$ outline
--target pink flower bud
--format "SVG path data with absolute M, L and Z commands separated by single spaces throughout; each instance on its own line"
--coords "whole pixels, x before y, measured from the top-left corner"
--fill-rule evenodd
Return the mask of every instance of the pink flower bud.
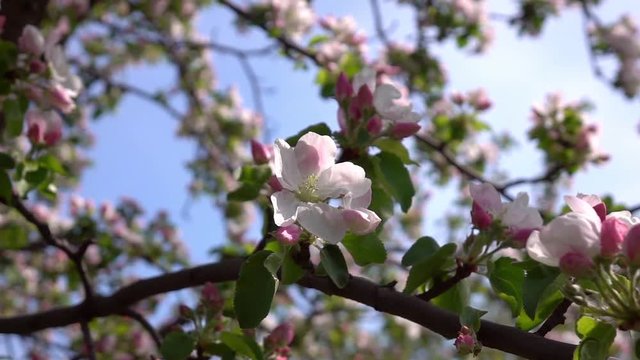
M 630 264 L 634 266 L 640 266 L 640 223 L 631 227 L 625 236 L 622 248 L 624 254 L 627 258 Z
M 459 331 L 457 336 L 454 342 L 454 345 L 460 355 L 464 355 L 473 354 L 475 355 L 479 353 L 481 349 L 481 345 L 477 340 L 474 333 L 470 328 L 466 326 L 462 326 L 461 330 Z
M 295 334 L 293 325 L 289 322 L 285 322 L 276 327 L 265 339 L 264 342 L 265 347 L 269 349 L 276 349 L 286 347 L 292 342 Z
M 257 141 L 252 139 L 251 142 L 251 151 L 254 162 L 259 165 L 266 164 L 270 161 L 273 156 L 273 149 L 271 146 L 263 144 Z
M 456 91 L 457 92 L 454 92 L 450 95 L 451 99 L 452 102 L 458 105 L 459 105 L 463 104 L 466 100 L 466 98 L 464 94 L 460 92 Z
M 281 244 L 286 245 L 292 245 L 296 244 L 299 240 L 299 238 L 303 231 L 299 226 L 293 224 L 288 226 L 280 227 L 275 231 L 274 236 Z
M 59 141 L 62 137 L 62 130 L 60 126 L 49 126 L 47 130 L 44 135 L 44 142 L 49 146 L 53 146 L 59 142 Z
M 45 40 L 39 29 L 32 25 L 26 25 L 23 30 L 22 34 L 18 40 L 18 47 L 22 52 L 34 55 L 35 56 L 40 56 L 44 51 L 45 44 Z
M 336 88 L 335 93 L 336 91 L 336 99 L 340 102 L 351 97 L 353 94 L 353 88 L 349 80 L 345 74 L 341 72 L 337 80 Z
M 58 114 L 54 111 L 41 112 L 41 111 L 32 109 L 28 111 L 26 115 L 27 133 L 28 138 L 35 144 L 45 144 L 49 146 L 55 145 L 62 138 L 62 120 Z
M 407 137 L 413 135 L 419 131 L 421 127 L 418 123 L 414 122 L 396 122 L 393 126 L 391 130 L 392 136 L 397 139 L 402 139 Z
M 201 299 L 202 303 L 214 312 L 218 312 L 222 310 L 224 306 L 224 299 L 216 285 L 212 283 L 208 282 L 203 286 L 201 293 Z
M 30 84 L 26 84 L 24 91 L 28 99 L 37 103 L 42 101 L 44 97 L 43 95 L 43 91 L 40 87 Z
M 477 89 L 479 90 L 472 91 L 468 93 L 468 98 L 469 102 L 475 109 L 479 111 L 483 111 L 488 109 L 492 106 L 492 102 L 488 97 L 484 89 Z
M 354 121 L 359 120 L 362 116 L 363 109 L 362 108 L 359 101 L 358 101 L 357 98 L 353 99 L 349 105 L 348 111 L 349 115 L 353 122 Z M 346 121 L 345 124 L 346 126 Z
M 71 112 L 75 109 L 75 103 L 72 97 L 72 92 L 60 85 L 61 84 L 56 84 L 48 89 L 48 98 L 52 105 L 59 109 L 63 113 L 67 114 Z
M 358 235 L 362 235 L 370 233 L 375 230 L 381 221 L 381 219 L 374 212 L 367 209 L 358 210 L 352 209 L 344 209 L 342 212 L 342 217 L 350 231 Z
M 180 304 L 179 307 L 178 306 L 180 316 L 187 319 L 192 317 L 193 316 L 193 312 L 192 309 L 187 306 L 183 304 Z
M 283 188 L 281 184 L 275 175 L 272 175 L 267 182 L 274 192 L 277 192 L 283 190 Z
M 44 142 L 44 134 L 46 127 L 45 121 L 38 119 L 33 119 L 35 120 L 28 121 L 27 136 L 33 144 L 40 144 Z
M 373 106 L 373 94 L 367 85 L 362 85 L 364 86 L 361 86 L 357 94 L 356 98 L 361 108 L 368 108 L 372 106 Z
M 527 240 L 533 231 L 539 229 L 531 228 L 524 228 L 520 229 L 509 230 L 509 234 L 511 238 L 512 242 L 514 248 L 522 248 L 526 247 Z
M 631 225 L 615 217 L 609 217 L 603 221 L 601 229 L 601 256 L 610 257 L 614 256 L 620 252 L 625 236 L 628 232 Z
M 483 230 L 489 228 L 493 221 L 491 214 L 483 209 L 476 201 L 473 201 L 471 213 L 472 222 L 474 226 L 478 229 Z
M 605 203 L 601 202 L 600 203 L 593 205 L 593 209 L 594 209 L 596 213 L 603 222 L 605 221 L 607 213 L 607 208 Z
M 374 116 L 368 120 L 366 127 L 369 134 L 373 136 L 377 136 L 378 135 L 382 132 L 383 124 L 382 120 L 378 116 Z
M 559 264 L 560 270 L 569 275 L 578 278 L 589 276 L 594 268 L 594 263 L 592 259 L 582 253 L 576 252 L 569 252 L 560 257 Z

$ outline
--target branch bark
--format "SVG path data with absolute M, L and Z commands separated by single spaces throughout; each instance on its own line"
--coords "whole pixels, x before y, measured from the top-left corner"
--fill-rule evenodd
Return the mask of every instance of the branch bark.
M 143 299 L 160 294 L 201 285 L 208 281 L 213 282 L 223 282 L 237 279 L 243 258 L 235 258 L 162 275 L 139 281 L 125 287 L 109 296 L 95 296 L 85 303 L 34 314 L 0 319 L 0 333 L 28 334 L 49 328 L 66 326 L 87 319 L 122 313 L 130 306 Z M 297 283 L 301 286 L 318 290 L 326 294 L 347 298 L 371 307 L 379 311 L 402 317 L 421 325 L 447 338 L 455 337 L 460 328 L 458 315 L 439 308 L 416 297 L 398 292 L 392 288 L 381 286 L 361 277 L 353 277 L 345 288 L 339 290 L 328 278 L 311 275 L 306 275 Z M 531 359 L 571 359 L 576 346 L 552 340 L 508 326 L 482 320 L 481 329 L 478 334 L 479 340 L 486 346 Z

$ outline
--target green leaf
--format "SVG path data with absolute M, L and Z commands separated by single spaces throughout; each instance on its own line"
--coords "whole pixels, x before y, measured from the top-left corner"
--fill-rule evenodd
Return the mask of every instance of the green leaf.
M 242 265 L 236 287 L 234 297 L 234 308 L 240 327 L 245 329 L 257 327 L 264 318 L 268 315 L 277 285 L 277 280 L 264 265 L 264 262 L 271 253 L 270 251 L 262 250 L 250 256 Z
M 508 257 L 503 257 L 490 264 L 489 280 L 496 294 L 510 306 L 512 312 L 512 316 L 515 317 L 521 312 L 523 305 L 523 296 L 522 292 L 524 280 L 524 270 L 512 264 L 516 261 Z
M 320 135 L 331 135 L 332 133 L 330 128 L 324 123 L 318 123 L 310 126 L 302 130 L 295 135 L 290 137 L 285 140 L 291 146 L 295 146 L 300 138 L 304 135 L 309 132 L 314 132 Z
M 305 271 L 294 261 L 290 252 L 294 251 L 295 247 L 290 247 L 287 251 L 283 260 L 282 267 L 282 273 L 281 271 L 282 278 L 281 280 L 283 284 L 292 284 L 298 281 L 304 275 Z
M 0 228 L 0 249 L 7 250 L 15 249 L 19 249 L 23 248 L 28 245 L 28 232 L 24 227 L 12 224 L 10 224 Z
M 542 264 L 537 264 L 537 266 L 526 271 L 523 286 L 523 303 L 525 312 L 530 318 L 534 319 L 536 314 L 536 310 L 542 294 L 544 293 L 545 289 L 555 281 L 559 274 L 559 270 Z
M 11 182 L 10 178 L 7 173 L 3 170 L 0 170 L 0 197 L 8 201 L 12 198 L 12 191 L 13 191 Z
M 429 256 L 420 261 L 411 267 L 404 292 L 407 293 L 411 293 L 431 279 L 435 275 L 439 273 L 446 266 L 452 262 L 454 254 L 457 248 L 456 244 L 452 243 L 448 243 L 438 249 Z
M 66 175 L 67 173 L 63 166 L 58 159 L 54 156 L 50 154 L 48 154 L 43 156 L 38 159 L 38 163 L 43 167 L 62 175 Z
M 347 284 L 349 279 L 349 275 L 346 262 L 340 249 L 337 245 L 328 244 L 323 247 L 320 253 L 321 259 L 321 263 L 331 279 L 338 288 L 344 288 Z
M 259 345 L 252 339 L 247 336 L 242 335 L 229 332 L 223 332 L 221 336 L 222 342 L 230 348 L 239 354 L 246 356 L 254 360 L 262 360 L 264 357 L 263 353 Z
M 579 345 L 574 352 L 574 359 L 579 360 L 602 360 L 607 358 L 609 354 L 609 350 L 613 342 L 616 335 L 616 330 L 613 325 L 599 321 L 591 317 L 583 316 L 576 323 L 576 334 L 582 339 Z
M 477 333 L 480 329 L 481 323 L 480 318 L 485 315 L 488 311 L 479 310 L 469 306 L 465 306 L 462 310 L 460 317 L 460 321 L 461 325 L 465 325 L 472 328 Z
M 258 196 L 263 185 L 249 184 L 242 184 L 239 188 L 231 192 L 227 196 L 227 200 L 232 201 L 240 201 L 238 202 L 247 201 L 255 200 Z
M 404 164 L 414 164 L 416 163 L 412 160 L 410 158 L 409 152 L 402 142 L 391 138 L 380 138 L 372 144 L 381 150 L 381 151 L 393 154 L 397 156 Z
M 564 276 L 558 276 L 556 280 L 546 287 L 538 297 L 539 298 L 534 318 L 530 317 L 524 308 L 516 320 L 516 326 L 521 329 L 527 331 L 532 329 L 542 323 L 547 318 L 548 318 L 553 311 L 564 298 L 561 289 L 565 282 Z M 528 290 L 523 289 L 523 293 Z
M 438 296 L 431 300 L 433 304 L 444 309 L 460 314 L 463 310 L 464 306 L 468 303 L 468 296 L 466 288 L 463 282 L 459 282 L 451 288 L 444 293 Z
M 277 273 L 281 266 L 283 261 L 283 258 L 281 254 L 277 253 L 272 253 L 265 259 L 264 263 L 264 267 L 268 269 L 273 276 L 277 278 Z
M 401 262 L 403 266 L 408 267 L 414 265 L 420 261 L 432 256 L 434 252 L 440 248 L 436 240 L 428 236 L 423 236 L 425 237 L 418 238 L 404 255 Z
M 24 102 L 17 99 L 6 98 L 8 99 L 4 99 L 3 105 L 3 109 L 4 117 L 6 128 L 6 132 L 9 137 L 15 137 L 21 134 L 23 126 L 24 118 L 24 114 L 26 110 L 26 106 L 24 106 Z
M 222 360 L 235 360 L 235 352 L 231 348 L 226 345 L 222 343 L 211 343 L 204 346 L 204 350 L 210 355 L 215 355 Z
M 29 184 L 33 188 L 37 187 L 47 180 L 49 174 L 49 170 L 43 167 L 38 167 L 36 170 L 30 171 L 26 173 L 24 178 Z
M 184 360 L 189 356 L 194 349 L 195 345 L 195 339 L 192 335 L 182 332 L 176 332 L 178 331 L 170 333 L 165 337 L 161 346 L 160 351 L 164 360 Z
M 238 180 L 241 184 L 239 188 L 231 192 L 227 196 L 228 201 L 248 201 L 253 200 L 258 197 L 260 191 L 271 175 L 271 169 L 267 166 L 244 166 L 242 169 Z
M 16 162 L 15 161 L 10 154 L 0 152 L 0 169 L 12 169 L 16 166 Z
M 410 209 L 415 190 L 410 175 L 408 171 L 400 159 L 396 155 L 386 152 L 381 152 L 374 157 L 377 161 L 374 162 L 380 173 L 385 185 L 392 195 L 400 203 L 402 211 L 406 213 Z
M 374 263 L 381 264 L 386 260 L 387 253 L 380 239 L 376 234 L 372 233 L 372 234 L 363 235 L 347 234 L 343 240 L 342 243 L 352 256 L 357 265 L 364 266 Z
M 330 39 L 329 36 L 325 35 L 314 35 L 310 40 L 308 46 L 311 47 L 317 44 L 319 44 L 325 42 Z

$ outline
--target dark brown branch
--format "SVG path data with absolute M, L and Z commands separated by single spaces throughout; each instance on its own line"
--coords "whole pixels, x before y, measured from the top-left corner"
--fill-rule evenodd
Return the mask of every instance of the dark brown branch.
M 59 308 L 35 314 L 0 319 L 0 333 L 26 334 L 49 328 L 65 326 L 75 323 L 86 317 L 101 317 L 120 313 L 136 302 L 152 296 L 182 289 L 201 285 L 208 281 L 215 283 L 236 280 L 243 259 L 238 258 L 196 267 L 139 281 L 125 287 L 108 297 L 96 296 L 87 304 L 84 310 L 82 304 L 69 307 Z M 455 337 L 460 328 L 458 315 L 439 308 L 417 298 L 374 283 L 364 278 L 353 277 L 345 288 L 339 290 L 327 277 L 308 275 L 299 281 L 299 285 L 321 291 L 329 295 L 334 295 L 350 299 L 386 313 L 402 317 L 421 325 L 447 338 Z M 541 337 L 509 326 L 483 321 L 478 336 L 483 345 L 531 359 L 571 359 L 575 346 Z
M 375 28 L 376 33 L 381 42 L 387 46 L 388 46 L 390 42 L 383 26 L 383 21 L 379 1 L 377 0 L 370 0 L 373 16 Z
M 83 336 L 83 342 L 85 346 L 85 350 L 87 357 L 91 360 L 96 360 L 96 356 L 95 347 L 92 338 L 88 322 L 83 320 L 80 323 Z
M 312 61 L 316 65 L 321 67 L 322 64 L 316 54 L 310 50 L 302 47 L 283 35 L 280 35 L 272 37 L 281 45 L 286 55 L 293 51 Z M 246 11 L 240 6 L 228 0 L 219 0 L 218 2 L 231 10 L 238 16 L 254 25 L 259 27 L 269 34 L 271 29 L 263 22 L 256 19 L 253 15 Z
M 3 30 L 0 37 L 5 40 L 16 43 L 22 32 L 25 25 L 30 24 L 38 26 L 42 21 L 46 14 L 46 9 L 48 5 L 48 0 L 6 0 L 1 2 L 0 11 L 0 15 L 4 16 L 6 20 Z
M 554 310 L 550 316 L 547 319 L 535 333 L 535 334 L 543 337 L 550 331 L 554 328 L 559 325 L 564 324 L 566 319 L 565 314 L 572 303 L 571 301 L 565 298 Z

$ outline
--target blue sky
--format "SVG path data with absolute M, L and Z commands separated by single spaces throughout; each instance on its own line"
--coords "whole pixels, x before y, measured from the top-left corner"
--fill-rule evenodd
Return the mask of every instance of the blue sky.
M 511 131 L 521 145 L 502 160 L 503 167 L 516 176 L 529 176 L 538 174 L 540 161 L 531 144 L 527 144 L 525 132 L 529 125 L 529 111 L 532 103 L 543 101 L 546 94 L 552 91 L 561 91 L 570 99 L 591 98 L 597 106 L 592 118 L 604 124 L 602 147 L 612 155 L 612 161 L 603 167 L 590 166 L 588 170 L 576 176 L 571 192 L 601 193 L 610 192 L 631 204 L 640 203 L 634 176 L 628 176 L 637 165 L 636 154 L 640 149 L 640 140 L 636 129 L 640 114 L 639 102 L 629 102 L 593 76 L 588 60 L 579 9 L 570 9 L 548 23 L 539 39 L 519 38 L 515 32 L 499 22 L 493 22 L 498 36 L 486 55 L 476 56 L 447 45 L 435 47 L 433 51 L 444 61 L 450 80 L 449 90 L 468 90 L 483 86 L 495 104 L 485 117 L 494 129 Z M 150 215 L 161 209 L 167 209 L 179 226 L 195 263 L 207 262 L 206 250 L 224 240 L 224 228 L 219 214 L 208 199 L 190 201 L 186 189 L 190 177 L 184 165 L 194 154 L 193 143 L 175 137 L 177 125 L 174 119 L 143 100 L 130 96 L 123 101 L 117 112 L 91 124 L 98 141 L 90 154 L 96 164 L 87 171 L 78 193 L 97 201 L 114 200 L 130 194 L 140 201 Z M 275 55 L 251 61 L 265 89 L 263 100 L 271 139 L 288 136 L 310 124 L 325 121 L 333 128 L 337 128 L 334 102 L 320 99 L 313 81 L 316 72 L 294 70 L 290 62 Z M 201 15 L 199 22 L 201 31 L 220 43 L 242 48 L 254 48 L 265 44 L 265 38 L 257 30 L 238 37 L 230 25 L 233 18 L 226 10 L 216 7 Z M 368 0 L 346 1 L 315 1 L 319 14 L 354 15 L 361 27 L 371 34 L 373 26 Z M 214 61 L 220 87 L 238 84 L 246 105 L 252 105 L 248 83 L 238 62 L 233 57 L 214 53 Z M 122 75 L 122 79 L 148 89 L 171 83 L 173 74 L 161 65 L 152 67 L 143 66 L 132 69 Z M 383 1 L 385 22 L 394 29 L 392 35 L 405 40 L 411 22 L 408 11 L 396 9 Z M 609 1 L 599 14 L 605 20 L 615 20 L 620 13 L 631 11 L 635 18 L 640 18 L 640 11 L 632 0 Z M 434 195 L 428 204 L 427 213 L 436 216 L 445 210 L 454 192 L 451 187 Z M 492 12 L 512 13 L 509 0 L 490 1 Z M 431 217 L 424 229 L 426 234 L 443 234 Z

